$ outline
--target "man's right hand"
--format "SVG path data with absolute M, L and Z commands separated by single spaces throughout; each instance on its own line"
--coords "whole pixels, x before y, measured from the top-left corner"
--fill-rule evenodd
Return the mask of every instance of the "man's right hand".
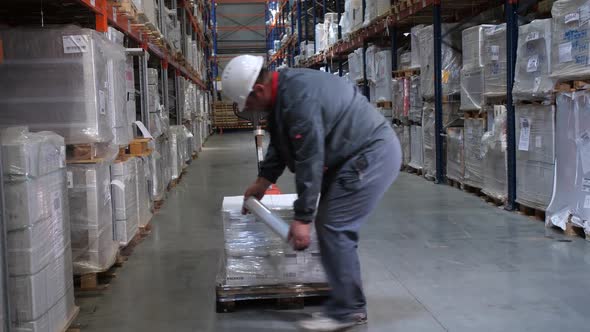
M 252 196 L 259 200 L 263 198 L 266 191 L 271 185 L 272 183 L 266 179 L 259 176 L 254 183 L 249 186 L 246 190 L 244 194 L 244 200 Z M 242 214 L 247 214 L 248 210 L 243 206 Z

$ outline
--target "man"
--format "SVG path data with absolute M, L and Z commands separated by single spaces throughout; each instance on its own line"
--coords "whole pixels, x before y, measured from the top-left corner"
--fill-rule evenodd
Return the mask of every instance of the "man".
M 320 71 L 304 69 L 289 69 L 278 72 L 269 72 L 263 69 L 263 57 L 243 55 L 230 60 L 222 75 L 223 93 L 236 103 L 239 111 L 267 112 L 271 141 L 257 179 L 245 192 L 245 198 L 252 196 L 261 199 L 268 187 L 278 179 L 286 166 L 294 172 L 298 197 L 294 204 L 294 220 L 291 224 L 289 238 L 296 250 L 305 250 L 310 243 L 310 226 L 315 222 L 323 263 L 332 291 L 323 313 L 300 323 L 304 329 L 316 331 L 332 331 L 344 329 L 366 321 L 366 301 L 363 292 L 357 248 L 359 228 L 368 218 L 380 199 L 399 173 L 402 152 L 397 137 L 387 121 L 354 86 L 342 78 Z

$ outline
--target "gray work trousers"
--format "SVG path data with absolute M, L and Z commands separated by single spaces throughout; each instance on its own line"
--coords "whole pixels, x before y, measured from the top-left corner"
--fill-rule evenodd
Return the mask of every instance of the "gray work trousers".
M 330 298 L 324 308 L 326 315 L 335 319 L 344 321 L 352 318 L 353 314 L 366 313 L 366 300 L 363 292 L 359 259 L 357 252 L 360 228 L 367 220 L 379 201 L 398 175 L 402 158 L 402 151 L 397 138 L 394 134 L 385 140 L 377 141 L 369 146 L 335 170 L 327 170 L 324 178 L 322 192 L 316 218 L 316 226 L 323 265 L 331 288 Z

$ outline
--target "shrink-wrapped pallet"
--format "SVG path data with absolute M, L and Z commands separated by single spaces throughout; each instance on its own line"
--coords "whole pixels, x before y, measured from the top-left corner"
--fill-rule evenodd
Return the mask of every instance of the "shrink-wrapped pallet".
M 507 146 L 506 133 L 506 107 L 501 105 L 497 105 L 492 108 L 494 108 L 493 125 L 490 131 L 486 132 L 482 138 L 482 151 L 484 178 L 482 192 L 488 196 L 503 202 L 507 197 L 507 176 L 506 172 L 507 167 L 506 150 Z
M 542 20 L 535 20 L 528 24 L 519 27 L 518 48 L 515 69 L 515 75 L 513 91 L 514 100 L 538 100 L 551 99 L 553 95 L 554 81 L 550 76 L 551 66 L 551 19 L 544 19 Z
M 436 176 L 436 160 L 435 137 L 435 118 L 434 105 L 431 103 L 425 103 L 423 110 L 422 128 L 423 134 L 423 167 L 425 172 L 425 176 L 432 178 Z
M 377 71 L 376 62 L 376 54 L 381 51 L 376 45 L 370 45 L 364 54 L 364 59 L 366 66 L 366 76 L 367 80 L 371 83 L 375 83 L 378 75 Z M 361 51 L 361 60 L 363 62 L 362 55 L 362 48 Z M 362 68 L 361 71 L 362 73 Z
M 139 226 L 144 227 L 148 224 L 152 217 L 152 202 L 150 195 L 149 183 L 151 182 L 151 175 L 149 157 L 138 157 L 137 160 L 137 210 Z
M 185 130 L 186 128 L 182 125 L 177 126 L 170 126 L 169 135 L 169 151 L 170 161 L 169 165 L 171 180 L 175 180 L 179 178 L 181 174 L 187 159 L 186 157 L 187 149 L 187 138 Z
M 584 228 L 585 234 L 590 235 L 590 199 L 588 194 L 590 179 L 590 91 L 577 91 L 570 93 L 558 93 L 556 101 L 557 107 L 556 111 L 555 144 L 555 180 L 552 198 L 547 211 L 546 224 L 557 226 L 565 230 L 567 221 Z
M 405 125 L 394 125 L 394 129 L 398 138 L 399 138 L 402 149 L 402 165 L 405 166 L 409 164 L 410 160 L 410 127 Z
M 155 149 L 149 157 L 150 171 L 151 186 L 150 190 L 150 194 L 151 200 L 156 201 L 161 201 L 164 197 L 165 191 L 168 184 L 165 177 L 166 171 L 166 165 L 163 156 L 164 153 L 163 146 L 160 139 L 155 141 Z
M 483 67 L 485 65 L 484 58 L 486 51 L 484 40 L 485 31 L 490 28 L 494 28 L 494 25 L 485 24 L 483 25 L 473 26 L 462 31 L 462 62 L 463 68 Z
M 224 236 L 224 255 L 218 279 L 218 286 L 274 286 L 284 284 L 326 283 L 326 277 L 322 267 L 316 235 L 313 229 L 311 236 L 312 240 L 309 248 L 304 251 L 294 251 L 289 243 L 284 241 L 262 222 L 256 222 L 254 215 L 241 215 L 243 196 L 224 197 L 222 209 Z M 296 195 L 266 195 L 262 201 L 267 207 L 287 221 L 292 220 L 293 213 L 292 208 Z
M 348 55 L 349 73 L 350 78 L 353 82 L 357 82 L 363 79 L 363 72 L 362 63 L 363 59 L 362 57 L 363 49 L 359 48 L 353 52 Z
M 553 105 L 545 105 L 528 104 L 516 106 L 516 136 L 517 140 L 516 159 L 516 180 L 517 202 L 529 207 L 541 210 L 545 210 L 549 204 L 553 190 L 553 186 L 555 162 L 554 136 L 555 128 L 555 114 Z
M 460 127 L 451 127 L 446 130 L 447 135 L 446 140 L 446 174 L 447 178 L 462 183 L 464 179 L 465 170 L 464 147 L 464 128 Z
M 62 331 L 75 313 L 73 298 L 72 262 L 70 242 L 70 225 L 66 192 L 65 161 L 65 147 L 63 138 L 51 132 L 30 133 L 25 127 L 11 127 L 1 131 L 4 192 L 5 196 L 5 218 L 7 234 L 6 255 L 8 270 L 8 293 L 11 306 L 11 320 L 12 331 Z M 54 310 L 57 305 L 61 310 Z
M 402 119 L 403 115 L 403 78 L 393 78 L 391 82 L 392 93 L 393 119 Z
M 422 169 L 424 160 L 423 153 L 423 133 L 422 126 L 418 125 L 410 125 L 410 159 L 409 166 L 415 169 Z
M 454 30 L 455 24 L 442 24 L 442 39 L 441 60 L 442 68 L 441 72 L 442 78 L 442 91 L 443 95 L 450 95 L 460 93 L 461 46 L 461 34 L 459 30 Z M 434 97 L 434 67 L 433 26 L 431 25 L 418 31 L 420 51 L 420 65 L 421 89 L 423 97 L 427 100 L 432 100 Z
M 125 57 L 122 47 L 111 42 L 102 34 L 90 29 L 84 29 L 72 26 L 54 28 L 50 27 L 38 28 L 14 28 L 0 31 L 0 38 L 3 42 L 4 57 L 0 71 L 0 126 L 26 125 L 32 130 L 51 130 L 64 137 L 66 144 L 107 143 L 113 141 L 113 112 L 111 101 L 116 102 L 125 90 L 118 91 L 115 85 L 109 86 L 109 62 L 125 62 Z M 112 78 L 121 76 L 116 73 Z
M 67 164 L 68 193 L 70 212 L 72 248 L 74 274 L 79 275 L 104 271 L 110 268 L 114 263 L 119 245 L 114 239 L 113 224 L 113 212 L 112 207 L 110 162 L 103 161 L 90 164 Z
M 411 56 L 412 58 L 412 53 L 409 51 L 403 51 L 403 49 L 399 49 L 401 50 L 398 50 L 399 54 L 398 63 L 398 67 L 400 70 L 404 70 L 411 69 L 412 61 Z
M 461 110 L 472 111 L 481 109 L 483 104 L 484 82 L 484 67 L 477 67 L 465 68 L 465 67 L 461 69 Z
M 410 68 L 420 68 L 421 65 L 420 61 L 421 57 L 420 50 L 420 44 L 418 32 L 425 26 L 421 24 L 415 26 L 411 28 L 410 33 L 411 58 Z
M 376 79 L 375 80 L 375 102 L 381 102 L 392 101 L 391 88 L 391 77 L 392 69 L 391 65 L 392 61 L 391 55 L 391 51 L 387 50 L 385 51 L 380 51 L 375 54 Z
M 116 160 L 111 167 L 111 180 L 112 188 L 111 188 L 113 204 L 113 223 L 115 239 L 121 247 L 127 246 L 134 236 L 138 233 L 139 219 L 137 204 L 137 158 L 133 157 L 123 160 Z
M 506 24 L 500 24 L 485 30 L 484 35 L 485 46 L 486 52 L 484 52 L 484 97 L 498 97 L 506 95 L 506 79 L 507 75 L 506 46 Z
M 466 118 L 464 121 L 464 151 L 465 167 L 464 184 L 480 189 L 483 187 L 483 170 L 482 147 L 482 140 L 483 136 L 486 131 L 486 120 L 483 118 Z
M 552 15 L 552 28 L 551 43 L 552 47 L 551 58 L 551 76 L 560 81 L 576 79 L 584 79 L 590 76 L 590 63 L 589 59 L 590 35 L 589 13 L 590 1 L 586 0 L 559 0 L 554 3 L 551 11 Z

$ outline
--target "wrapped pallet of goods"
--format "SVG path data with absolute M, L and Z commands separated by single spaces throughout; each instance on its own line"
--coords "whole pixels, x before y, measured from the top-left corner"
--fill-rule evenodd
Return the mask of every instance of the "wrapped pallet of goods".
M 410 161 L 408 165 L 412 168 L 416 170 L 422 170 L 423 168 L 424 157 L 423 156 L 423 130 L 421 125 L 410 125 Z
M 546 225 L 551 226 L 557 226 L 565 231 L 569 224 L 583 228 L 586 236 L 590 235 L 590 207 L 588 195 L 588 185 L 590 177 L 590 147 L 590 92 L 585 90 L 568 93 L 558 93 L 556 101 L 555 152 L 555 179 L 552 197 L 546 216 Z
M 398 64 L 399 69 L 404 70 L 411 69 L 412 61 L 411 56 L 412 58 L 412 55 L 410 51 L 404 51 L 401 49 L 397 51 L 399 55 Z
M 410 29 L 410 43 L 411 47 L 410 51 L 411 53 L 410 68 L 414 69 L 416 68 L 420 68 L 421 64 L 420 47 L 420 41 L 418 33 L 425 26 L 421 24 L 415 26 Z
M 391 102 L 392 100 L 391 76 L 392 68 L 391 66 L 392 62 L 391 56 L 391 51 L 388 50 L 384 51 L 380 51 L 375 54 L 375 96 L 374 98 L 376 102 Z
M 425 178 L 432 179 L 436 176 L 435 130 L 435 119 L 434 104 L 427 102 L 424 105 L 422 122 L 422 129 L 423 133 L 422 140 L 423 145 L 422 146 L 423 166 Z
M 464 180 L 463 184 L 478 189 L 483 188 L 483 171 L 482 144 L 482 138 L 486 131 L 486 119 L 479 117 L 469 117 L 464 120 L 464 149 L 465 169 Z
M 535 20 L 528 24 L 519 27 L 519 33 L 513 92 L 513 96 L 516 101 L 531 101 L 535 100 L 546 101 L 552 101 L 553 97 L 554 81 L 550 76 L 551 72 L 551 49 L 552 45 L 551 40 L 551 19 L 545 19 L 541 20 Z
M 170 143 L 168 147 L 169 149 L 170 163 L 168 164 L 170 170 L 171 180 L 175 180 L 179 179 L 185 166 L 188 159 L 187 156 L 188 136 L 186 127 L 182 125 L 174 126 L 170 126 L 169 135 Z
M 113 206 L 113 227 L 116 241 L 123 247 L 127 246 L 139 230 L 139 218 L 137 206 L 138 201 L 137 198 L 137 158 L 131 157 L 120 160 L 115 160 L 111 168 L 111 179 L 112 189 L 111 187 Z
M 152 201 L 162 201 L 168 184 L 166 173 L 167 175 L 167 164 L 168 158 L 166 158 L 168 152 L 164 145 L 165 139 L 159 139 L 155 141 L 155 149 L 149 157 L 151 186 L 150 195 Z
M 502 105 L 495 105 L 493 109 L 488 111 L 488 115 L 493 113 L 493 124 L 488 132 L 485 133 L 482 138 L 483 178 L 483 185 L 482 192 L 489 197 L 501 203 L 505 202 L 507 197 L 507 160 L 506 151 L 507 147 L 506 128 L 506 108 Z
M 506 93 L 507 60 L 506 59 L 506 24 L 501 24 L 486 29 L 484 33 L 484 38 L 485 50 L 483 59 L 484 61 L 484 98 L 505 97 Z
M 484 38 L 485 31 L 494 25 L 479 25 L 463 30 L 462 35 L 462 46 L 463 66 L 461 70 L 461 109 L 469 111 L 481 110 L 483 104 L 484 82 L 484 62 L 483 60 L 485 51 Z
M 294 251 L 291 245 L 285 241 L 262 222 L 256 222 L 253 215 L 243 215 L 241 211 L 243 203 L 243 196 L 224 197 L 222 208 L 222 212 L 224 235 L 224 253 L 221 266 L 217 280 L 218 285 L 217 292 L 218 298 L 223 297 L 226 291 L 232 291 L 233 297 L 236 293 L 245 292 L 249 289 L 257 289 L 260 295 L 264 289 L 272 289 L 287 285 L 302 287 L 309 284 L 326 284 L 326 277 L 321 262 L 317 237 L 313 228 L 311 236 L 311 245 L 304 251 Z M 266 195 L 262 201 L 273 213 L 282 216 L 284 220 L 292 220 L 292 207 L 297 195 Z M 240 289 L 240 292 L 231 290 Z
M 442 94 L 446 96 L 460 93 L 461 46 L 461 37 L 460 30 L 455 29 L 455 24 L 443 24 L 441 25 L 443 39 L 441 52 L 441 61 L 442 67 L 441 71 L 442 79 Z M 431 25 L 418 30 L 420 53 L 420 83 L 422 95 L 425 100 L 434 100 L 434 69 L 433 26 Z
M 516 153 L 516 178 L 517 202 L 528 207 L 544 211 L 549 204 L 553 190 L 553 184 L 555 164 L 554 134 L 555 130 L 555 113 L 553 105 L 524 104 L 516 106 L 516 137 L 518 141 Z
M 68 204 L 66 189 L 65 162 L 65 146 L 63 138 L 51 132 L 30 133 L 26 127 L 10 127 L 1 131 L 4 193 L 5 198 L 7 242 L 5 246 L 8 270 L 8 289 L 11 311 L 10 324 L 15 331 L 63 331 L 76 314 L 77 310 L 74 304 L 72 270 L 72 258 Z
M 410 127 L 406 125 L 398 125 L 394 125 L 394 129 L 396 133 L 398 138 L 399 138 L 402 149 L 402 166 L 407 166 L 410 162 Z
M 137 195 L 137 203 L 136 203 L 139 227 L 146 227 L 149 223 L 152 217 L 152 201 L 150 195 L 151 174 L 149 156 L 147 157 L 137 157 L 137 181 L 136 185 Z
M 463 183 L 465 174 L 464 141 L 464 128 L 460 127 L 451 127 L 446 129 L 447 136 L 446 139 L 446 175 L 448 179 L 455 181 L 459 183 Z
M 353 82 L 357 82 L 363 80 L 363 68 L 362 64 L 363 58 L 363 49 L 359 48 L 353 52 L 348 55 L 349 69 L 349 77 Z
M 588 1 L 584 0 L 559 0 L 554 3 L 551 11 L 552 17 L 552 32 L 551 41 L 553 53 L 551 51 L 551 76 L 558 81 L 584 79 L 590 77 L 590 64 L 589 60 L 588 47 L 590 43 L 590 26 L 588 23 Z
M 405 79 L 404 92 L 408 92 L 403 94 L 406 96 L 407 94 L 408 106 L 407 104 L 408 109 L 407 111 L 410 121 L 413 121 L 419 123 L 421 122 L 422 118 L 423 101 L 420 88 L 420 76 L 415 75 Z

